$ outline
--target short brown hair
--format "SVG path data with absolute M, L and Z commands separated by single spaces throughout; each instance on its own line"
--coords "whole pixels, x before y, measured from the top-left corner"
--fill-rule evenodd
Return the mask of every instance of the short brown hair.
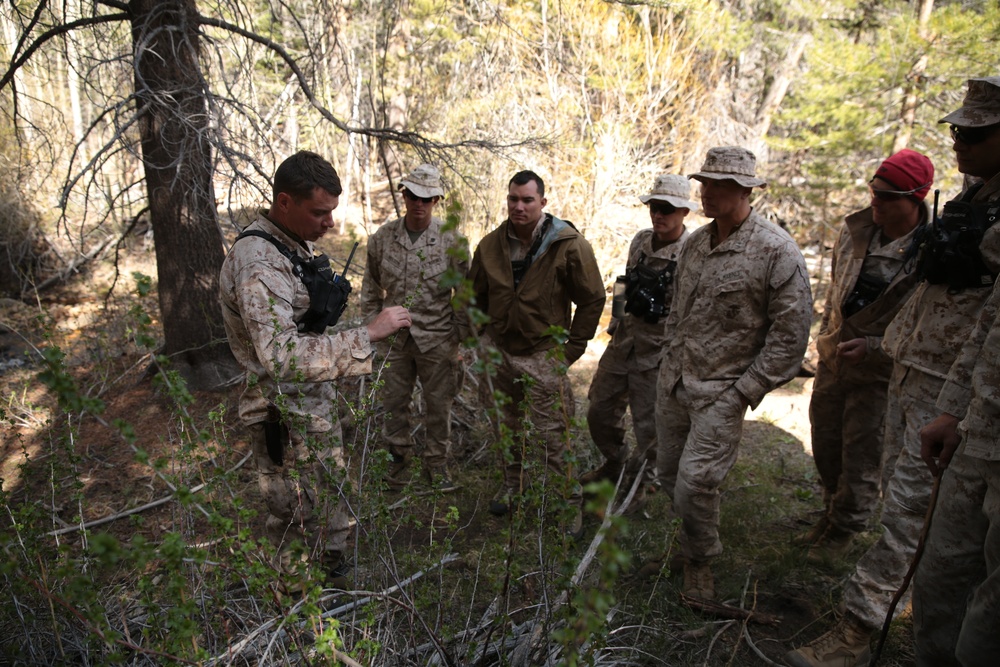
M 283 161 L 276 170 L 274 176 L 272 201 L 276 201 L 279 193 L 287 193 L 297 201 L 310 198 L 316 187 L 320 188 L 332 195 L 339 197 L 343 190 L 338 174 L 329 161 L 314 152 L 306 151 L 299 151 Z

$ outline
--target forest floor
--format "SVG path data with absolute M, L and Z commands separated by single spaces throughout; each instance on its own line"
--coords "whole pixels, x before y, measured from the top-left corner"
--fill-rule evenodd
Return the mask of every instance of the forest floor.
M 8 300 L 0 304 L 0 427 L 4 433 L 0 464 L 5 512 L 12 518 L 29 503 L 41 512 L 43 530 L 57 533 L 36 537 L 70 551 L 84 548 L 79 523 L 119 516 L 88 533 L 105 532 L 124 545 L 140 535 L 154 545 L 177 533 L 190 545 L 207 545 L 220 541 L 218 524 L 193 509 L 204 495 L 204 507 L 236 506 L 252 510 L 238 514 L 237 526 L 258 539 L 263 537 L 262 507 L 245 432 L 236 418 L 240 385 L 218 392 L 195 392 L 188 400 L 148 375 L 151 356 L 128 341 L 136 301 L 154 311 L 156 305 L 133 297 L 105 304 L 92 276 L 46 295 L 36 308 Z M 771 394 L 748 418 L 738 461 L 723 487 L 721 529 L 725 552 L 713 565 L 720 600 L 759 613 L 750 623 L 687 607 L 679 597 L 679 573 L 666 570 L 650 580 L 635 576 L 640 564 L 669 550 L 674 529 L 665 493 L 656 493 L 642 510 L 625 516 L 614 543 L 624 563 L 610 585 L 593 583 L 609 594 L 602 642 L 592 655 L 596 664 L 738 665 L 781 664 L 784 652 L 819 635 L 833 624 L 841 587 L 857 559 L 878 535 L 875 524 L 842 561 L 813 566 L 789 541 L 818 518 L 820 491 L 811 457 L 807 409 L 812 379 L 800 378 Z M 371 588 L 388 559 L 400 575 L 408 573 L 409 557 L 422 552 L 456 555 L 434 586 L 435 626 L 442 635 L 470 628 L 496 598 L 482 592 L 504 576 L 504 552 L 528 535 L 485 511 L 498 484 L 498 468 L 474 375 L 470 374 L 455 409 L 452 471 L 462 488 L 454 494 L 425 494 L 418 483 L 402 494 L 380 489 L 370 508 L 360 507 L 355 534 L 355 584 Z M 55 393 L 38 379 L 44 365 L 32 350 L 57 345 L 64 352 L 67 372 L 77 383 L 79 394 L 102 400 L 104 407 L 94 416 L 58 405 Z M 601 335 L 570 370 L 579 416 L 585 414 L 586 391 L 607 335 Z M 894 624 L 882 665 L 912 665 L 910 623 L 906 615 Z M 568 547 L 567 562 L 578 563 L 599 531 L 601 511 L 586 515 L 584 539 Z M 513 622 L 525 617 L 539 591 L 526 573 L 511 588 L 522 612 L 509 614 Z M 574 437 L 579 471 L 595 466 L 599 456 L 583 427 Z M 378 438 L 350 427 L 344 438 L 366 450 Z M 187 503 L 179 503 L 173 487 L 194 489 Z M 129 581 L 133 574 L 118 572 L 102 583 Z M 345 393 L 366 391 L 363 383 L 345 383 Z M 351 460 L 355 473 L 367 460 L 359 456 Z M 366 523 L 380 525 L 380 532 L 368 530 Z

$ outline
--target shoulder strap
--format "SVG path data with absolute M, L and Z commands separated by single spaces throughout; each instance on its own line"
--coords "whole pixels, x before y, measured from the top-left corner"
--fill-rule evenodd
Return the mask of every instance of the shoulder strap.
M 294 257 L 298 257 L 289 248 L 279 241 L 272 235 L 261 230 L 246 229 L 236 237 L 234 244 L 240 240 L 247 237 L 255 237 L 262 238 L 268 241 L 277 248 L 282 255 L 294 262 Z
M 299 278 L 304 280 L 304 270 L 303 268 L 304 260 L 280 241 L 270 234 L 261 230 L 246 229 L 236 237 L 234 244 L 240 240 L 247 237 L 256 237 L 264 239 L 268 241 L 287 259 L 293 264 L 293 271 Z

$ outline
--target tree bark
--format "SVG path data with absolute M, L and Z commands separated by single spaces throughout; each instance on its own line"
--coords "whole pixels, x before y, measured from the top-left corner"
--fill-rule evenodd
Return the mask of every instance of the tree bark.
M 763 139 L 767 134 L 774 114 L 780 106 L 791 82 L 806 47 L 811 39 L 811 34 L 802 34 L 797 37 L 786 55 L 785 59 L 779 67 L 755 116 L 755 124 L 757 136 Z
M 158 291 L 165 342 L 163 352 L 193 388 L 212 388 L 233 374 L 234 365 L 219 312 L 218 277 L 224 256 L 222 239 L 217 220 L 212 181 L 213 171 L 207 96 L 200 66 L 195 0 L 131 0 L 130 5 L 135 68 L 135 88 L 140 125 L 141 146 L 158 269 Z
M 928 61 L 928 54 L 926 49 L 919 57 L 910 70 L 907 76 L 907 84 L 901 109 L 899 128 L 895 135 L 892 150 L 893 154 L 907 147 L 912 134 L 913 127 L 916 121 L 916 113 L 923 91 L 923 81 Z M 918 15 L 918 36 L 923 43 L 929 38 L 928 29 L 929 21 L 933 8 L 934 0 L 921 0 Z

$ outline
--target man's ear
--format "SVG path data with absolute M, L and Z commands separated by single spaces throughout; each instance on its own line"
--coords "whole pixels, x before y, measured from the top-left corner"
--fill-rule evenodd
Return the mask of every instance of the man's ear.
M 274 206 L 279 210 L 286 211 L 292 201 L 292 198 L 290 194 L 286 192 L 280 192 L 277 196 L 275 202 L 273 202 Z
M 547 199 L 543 197 L 540 200 L 540 204 L 543 209 L 545 207 L 547 203 Z

